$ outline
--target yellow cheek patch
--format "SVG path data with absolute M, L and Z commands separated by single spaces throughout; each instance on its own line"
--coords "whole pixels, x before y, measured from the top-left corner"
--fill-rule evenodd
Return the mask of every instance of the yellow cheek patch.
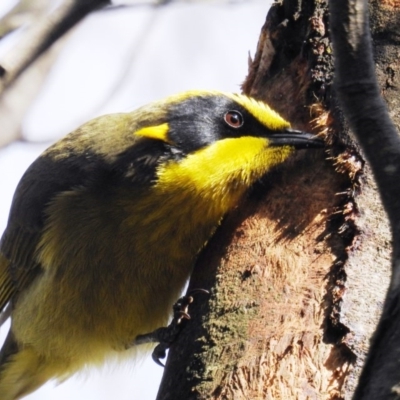
M 193 153 L 178 162 L 171 162 L 161 166 L 158 170 L 158 178 L 156 187 L 164 191 L 174 190 L 179 191 L 190 190 L 193 194 L 208 197 L 216 203 L 227 202 L 226 208 L 230 207 L 232 202 L 237 200 L 236 196 L 241 194 L 258 179 L 260 178 L 274 166 L 283 162 L 294 151 L 294 147 L 286 146 L 270 147 L 267 138 L 247 137 L 223 139 Z M 228 190 L 235 186 L 235 196 Z
M 135 132 L 135 135 L 144 137 L 163 141 L 167 143 L 171 143 L 170 139 L 168 137 L 169 126 L 168 123 L 165 123 L 160 125 L 147 127 L 142 128 Z
M 209 146 L 189 155 L 186 159 L 182 161 L 178 167 L 186 170 L 186 174 L 191 176 L 191 181 L 195 181 L 199 188 L 214 186 L 223 187 L 226 182 L 233 181 L 239 181 L 244 187 L 248 187 L 269 170 L 276 165 L 281 163 L 294 151 L 290 146 L 270 147 L 267 138 L 250 137 L 230 138 L 218 141 Z

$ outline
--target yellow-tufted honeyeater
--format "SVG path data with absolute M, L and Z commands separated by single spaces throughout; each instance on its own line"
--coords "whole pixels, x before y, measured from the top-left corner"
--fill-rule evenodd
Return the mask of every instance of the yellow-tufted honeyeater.
M 143 107 L 131 113 L 108 115 L 90 121 L 48 148 L 29 168 L 21 179 L 14 196 L 8 223 L 0 244 L 0 307 L 12 316 L 10 331 L 0 354 L 0 400 L 11 400 L 20 398 L 33 391 L 50 379 L 65 379 L 86 365 L 99 365 L 112 356 L 128 353 L 137 336 L 145 334 L 167 323 L 171 308 L 189 277 L 198 253 L 209 239 L 225 214 L 234 207 L 247 189 L 273 167 L 285 161 L 296 148 L 321 147 L 323 142 L 313 135 L 291 130 L 289 124 L 266 105 L 243 95 L 192 90 Z

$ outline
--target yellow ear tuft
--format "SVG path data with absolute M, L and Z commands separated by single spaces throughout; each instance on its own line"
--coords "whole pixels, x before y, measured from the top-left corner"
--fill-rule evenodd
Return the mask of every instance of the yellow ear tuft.
M 156 126 L 144 127 L 135 132 L 135 135 L 144 137 L 152 139 L 161 140 L 167 143 L 170 143 L 170 139 L 168 137 L 169 126 L 168 123 L 164 123 Z
M 288 122 L 266 104 L 253 98 L 241 94 L 231 93 L 225 93 L 225 95 L 240 104 L 256 118 L 266 127 L 272 130 L 279 131 L 290 127 L 290 123 Z

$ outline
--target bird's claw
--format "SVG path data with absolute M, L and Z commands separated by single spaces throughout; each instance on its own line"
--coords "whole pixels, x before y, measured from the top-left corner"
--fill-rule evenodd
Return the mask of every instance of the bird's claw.
M 202 289 L 194 289 L 189 291 L 188 295 L 181 297 L 173 306 L 173 318 L 170 324 L 166 327 L 159 328 L 154 331 L 147 334 L 137 336 L 134 342 L 135 346 L 138 344 L 158 342 L 158 344 L 154 349 L 152 353 L 152 358 L 156 364 L 164 367 L 164 364 L 160 360 L 166 358 L 166 352 L 178 336 L 182 328 L 182 320 L 190 320 L 191 318 L 188 312 L 189 306 L 194 300 L 190 294 L 203 293 L 208 295 L 209 291 Z
M 169 347 L 165 347 L 165 344 L 159 343 L 154 349 L 152 353 L 152 358 L 155 363 L 162 367 L 166 367 L 165 366 L 160 360 L 160 359 L 164 359 L 166 356 L 166 351 L 168 348 Z

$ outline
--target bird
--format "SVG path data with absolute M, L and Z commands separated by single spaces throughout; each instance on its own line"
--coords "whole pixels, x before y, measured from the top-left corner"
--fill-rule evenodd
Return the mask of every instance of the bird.
M 266 104 L 242 94 L 192 89 L 142 107 L 132 112 L 111 114 L 93 119 L 50 146 L 30 166 L 21 179 L 14 194 L 7 226 L 0 242 L 0 307 L 3 319 L 11 316 L 11 326 L 0 353 L 0 400 L 17 400 L 34 391 L 50 379 L 62 381 L 88 366 L 100 366 L 110 360 L 138 356 L 141 346 L 135 345 L 135 339 L 167 324 L 174 303 L 181 293 L 193 270 L 196 258 L 228 212 L 234 209 L 250 187 L 272 169 L 281 164 L 298 148 L 323 148 L 323 141 L 315 135 L 291 129 L 291 124 Z

